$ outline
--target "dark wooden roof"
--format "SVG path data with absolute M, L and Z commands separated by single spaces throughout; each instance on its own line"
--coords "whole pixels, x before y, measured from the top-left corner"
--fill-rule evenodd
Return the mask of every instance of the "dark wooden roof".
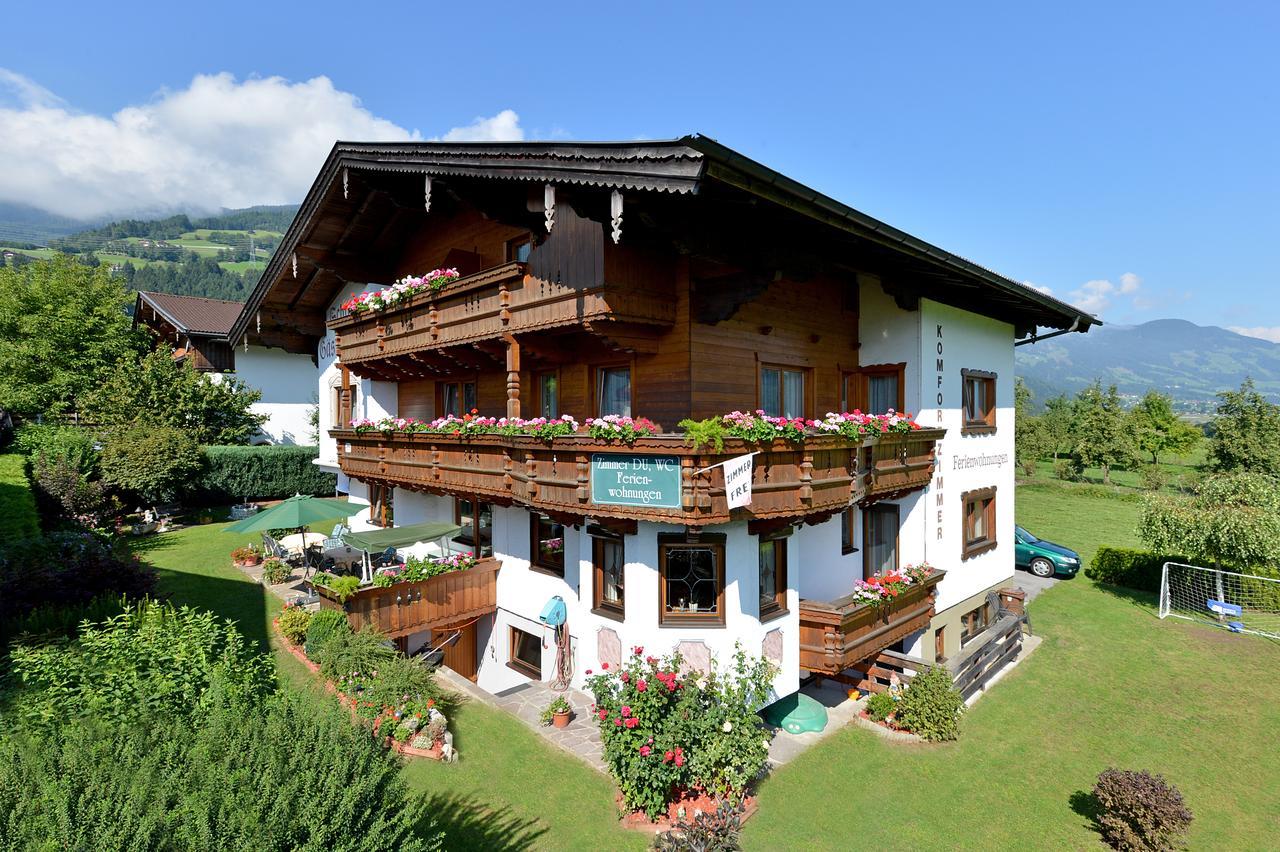
M 448 191 L 448 184 L 498 187 L 498 181 L 523 182 L 531 192 L 540 184 L 579 186 L 586 191 L 616 189 L 629 193 L 628 210 L 644 198 L 671 223 L 736 218 L 750 228 L 771 229 L 790 250 L 821 252 L 828 258 L 864 257 L 886 272 L 885 287 L 907 306 L 922 296 L 1013 323 L 1021 337 L 1040 327 L 1086 331 L 1101 320 L 1068 304 L 868 216 L 699 134 L 666 141 L 623 143 L 528 142 L 510 143 L 336 143 L 273 257 L 227 336 L 233 342 L 255 331 L 264 343 L 310 352 L 323 331 L 323 311 L 345 280 L 379 280 L 370 260 L 394 251 L 424 214 L 425 177 L 444 179 L 434 193 Z M 787 262 L 808 262 L 808 257 L 790 257 Z M 744 246 L 759 242 L 740 238 Z M 676 214 L 683 208 L 691 220 Z
M 210 336 L 224 338 L 229 334 L 244 306 L 241 302 L 142 291 L 138 293 L 135 314 L 135 322 L 148 322 L 141 308 L 145 306 L 153 310 L 162 317 L 177 331 L 182 334 Z

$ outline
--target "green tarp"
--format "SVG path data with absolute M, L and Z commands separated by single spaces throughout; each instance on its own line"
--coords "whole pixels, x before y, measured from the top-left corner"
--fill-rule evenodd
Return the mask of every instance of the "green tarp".
M 354 548 L 373 553 L 380 552 L 389 547 L 397 548 L 410 546 L 419 542 L 431 542 L 444 537 L 451 537 L 461 532 L 461 526 L 446 522 L 428 522 L 418 524 L 344 534 L 343 539 L 346 544 Z

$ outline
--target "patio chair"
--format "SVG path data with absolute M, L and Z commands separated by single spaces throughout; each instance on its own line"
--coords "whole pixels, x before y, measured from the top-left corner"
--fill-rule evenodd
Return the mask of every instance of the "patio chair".
M 334 527 L 329 536 L 330 539 L 341 539 L 346 533 L 350 532 L 349 527 L 343 523 L 337 523 Z
M 398 554 L 396 548 L 390 547 L 371 559 L 373 568 L 386 567 L 392 565 L 399 564 Z

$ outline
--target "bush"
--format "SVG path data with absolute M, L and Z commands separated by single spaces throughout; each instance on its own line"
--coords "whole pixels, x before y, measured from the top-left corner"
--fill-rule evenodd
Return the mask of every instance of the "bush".
M 317 649 L 318 655 L 315 661 L 319 664 L 321 673 L 326 678 L 340 683 L 341 679 L 354 673 L 362 673 L 370 675 L 392 661 L 399 654 L 386 643 L 385 637 L 370 625 L 359 632 L 337 631 Z
M 734 806 L 722 801 L 712 813 L 697 811 L 691 819 L 683 818 L 670 830 L 656 836 L 653 848 L 659 852 L 736 852 L 741 849 L 739 836 L 741 825 L 742 805 Z
M 15 451 L 29 456 L 33 462 L 40 459 L 49 461 L 64 459 L 72 463 L 79 472 L 86 475 L 94 474 L 97 470 L 99 455 L 94 435 L 88 430 L 74 426 L 27 423 L 18 429 L 14 447 Z
M 305 637 L 304 651 L 311 660 L 316 661 L 321 647 L 337 634 L 351 634 L 350 622 L 344 612 L 332 609 L 321 609 L 312 615 Z
M 1152 491 L 1160 491 L 1169 483 L 1169 476 L 1157 465 L 1150 465 L 1143 468 L 1140 475 L 1143 488 Z
M 0 846 L 16 849 L 95 849 L 428 850 L 440 848 L 441 834 L 430 822 L 423 799 L 411 797 L 400 774 L 400 762 L 332 703 L 285 691 L 251 707 L 216 701 L 201 726 L 156 713 L 143 725 L 109 725 L 88 715 L 70 717 L 57 732 L 46 736 L 23 734 L 0 739 Z
M 312 618 L 312 614 L 299 606 L 284 606 L 278 619 L 278 628 L 288 641 L 295 645 L 301 644 L 306 637 Z
M 1101 809 L 1097 818 L 1103 838 L 1113 848 L 1124 850 L 1150 850 L 1154 852 L 1179 848 L 1193 817 L 1177 788 L 1167 783 L 1163 777 L 1143 771 L 1120 770 L 1112 768 L 1101 773 L 1092 791 Z
M 330 574 L 321 575 L 317 574 L 312 581 L 314 585 L 322 586 L 332 592 L 335 598 L 340 602 L 345 602 L 359 590 L 360 578 L 350 575 L 337 576 Z
M 1061 480 L 1071 482 L 1079 482 L 1083 480 L 1084 476 L 1084 464 L 1078 459 L 1071 458 L 1067 459 L 1061 459 L 1055 463 L 1054 470 L 1055 477 Z
M 102 451 L 101 464 L 103 480 L 130 495 L 152 504 L 172 502 L 195 478 L 202 467 L 198 447 L 188 435 L 179 429 L 138 423 L 113 430 L 107 437 Z
M 258 446 L 207 446 L 202 448 L 203 469 L 191 496 L 192 500 L 204 505 L 220 505 L 239 502 L 245 499 L 284 499 L 297 493 L 316 496 L 334 495 L 336 488 L 336 475 L 321 470 L 312 461 L 318 457 L 317 447 L 281 445 Z
M 266 559 L 263 565 L 263 571 L 262 578 L 265 583 L 272 585 L 283 583 L 289 578 L 292 570 L 288 563 L 281 559 L 275 557 Z
M 959 732 L 959 720 L 965 709 L 963 698 L 954 687 L 949 673 L 942 666 L 934 666 L 916 674 L 898 704 L 897 719 L 899 726 L 929 741 L 956 740 Z
M 32 484 L 38 507 L 47 529 L 62 521 L 89 528 L 105 527 L 110 516 L 118 512 L 119 504 L 109 492 L 107 485 L 100 480 L 90 479 L 88 474 L 82 472 L 73 460 L 65 457 L 37 456 L 32 459 Z
M 35 646 L 18 644 L 11 649 L 11 666 L 23 683 L 19 706 L 21 718 L 34 728 L 52 732 L 69 720 L 88 715 L 115 723 L 151 723 L 158 717 L 189 720 L 204 714 L 216 693 L 220 700 L 257 700 L 272 686 L 274 667 L 269 658 L 252 650 L 230 620 L 220 621 L 211 613 L 147 600 L 82 631 L 76 640 Z
M 865 709 L 869 717 L 876 722 L 882 722 L 896 711 L 898 703 L 890 693 L 886 692 L 872 693 L 866 702 Z
M 1088 577 L 1098 582 L 1152 592 L 1159 591 L 1163 566 L 1166 561 L 1182 561 L 1177 558 L 1162 556 L 1145 551 L 1104 546 L 1098 549 L 1084 573 Z
M 35 502 L 25 471 L 26 459 L 18 454 L 0 455 L 0 552 L 19 541 L 37 537 L 40 531 Z

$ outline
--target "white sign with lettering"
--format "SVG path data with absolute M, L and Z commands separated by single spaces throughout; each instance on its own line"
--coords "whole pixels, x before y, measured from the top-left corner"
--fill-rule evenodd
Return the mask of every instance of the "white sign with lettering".
M 751 503 L 754 462 L 752 453 L 731 459 L 723 463 L 726 494 L 729 508 L 745 507 Z

